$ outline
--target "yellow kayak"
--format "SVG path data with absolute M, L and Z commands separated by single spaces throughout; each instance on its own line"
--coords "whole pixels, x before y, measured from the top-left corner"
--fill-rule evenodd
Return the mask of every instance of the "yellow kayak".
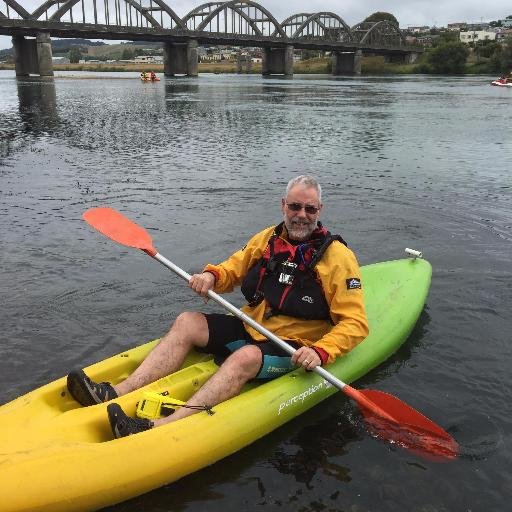
M 338 391 L 317 374 L 298 369 L 269 382 L 248 384 L 240 395 L 214 407 L 212 416 L 205 411 L 175 422 L 124 438 L 114 440 L 107 420 L 106 403 L 82 408 L 69 395 L 64 377 L 46 385 L 0 407 L 0 423 L 2 430 L 0 441 L 0 500 L 3 512 L 64 512 L 96 510 L 131 498 L 167 484 L 236 452 Z M 423 259 L 404 259 L 365 266 L 361 268 L 371 335 L 349 354 L 326 368 L 333 374 L 348 383 L 360 377 L 385 360 L 405 341 L 422 311 L 430 287 L 431 265 Z M 181 371 L 115 400 L 129 414 L 133 416 L 144 391 L 168 392 L 174 399 L 185 400 L 218 369 L 208 355 L 194 353 L 186 361 Z M 152 341 L 87 367 L 86 372 L 95 381 L 119 382 L 134 370 L 157 342 Z

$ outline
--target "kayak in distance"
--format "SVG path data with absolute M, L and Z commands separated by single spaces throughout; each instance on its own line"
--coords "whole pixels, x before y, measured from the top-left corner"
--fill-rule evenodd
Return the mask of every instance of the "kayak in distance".
M 249 382 L 238 396 L 186 418 L 134 435 L 114 440 L 107 416 L 107 403 L 82 408 L 68 393 L 65 376 L 0 407 L 1 436 L 0 441 L 0 500 L 3 512 L 58 512 L 91 511 L 121 502 L 173 482 L 236 452 L 301 414 L 338 391 L 319 374 L 298 369 L 266 383 Z M 325 368 L 335 376 L 349 383 L 363 376 L 388 358 L 405 342 L 423 310 L 431 282 L 431 265 L 424 259 L 414 257 L 362 266 L 361 272 L 370 331 L 369 336 L 348 354 Z M 218 369 L 210 355 L 193 352 L 188 356 L 180 371 L 114 400 L 131 416 L 158 413 L 167 405 L 171 409 L 185 401 Z M 133 372 L 156 344 L 156 340 L 136 347 L 85 368 L 86 373 L 95 381 L 119 382 Z
M 142 72 L 140 75 L 141 82 L 142 81 L 147 82 L 151 82 L 160 81 L 160 78 L 153 72 Z
M 512 77 L 499 77 L 501 78 L 491 81 L 491 85 L 495 86 L 504 87 L 511 87 L 512 89 Z

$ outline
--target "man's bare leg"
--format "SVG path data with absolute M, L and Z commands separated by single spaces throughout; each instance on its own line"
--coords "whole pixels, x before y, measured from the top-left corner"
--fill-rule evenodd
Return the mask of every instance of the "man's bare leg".
M 208 325 L 205 317 L 202 313 L 194 312 L 184 312 L 177 317 L 170 330 L 160 341 L 139 366 L 128 378 L 114 386 L 116 393 L 120 396 L 132 391 L 178 370 L 189 352 L 194 346 L 205 347 L 209 337 Z
M 188 401 L 186 405 L 202 406 L 206 405 L 212 407 L 239 394 L 247 381 L 255 377 L 258 373 L 260 369 L 262 360 L 262 354 L 259 348 L 252 345 L 248 345 L 238 350 L 229 356 L 219 369 Z M 154 420 L 154 425 L 158 426 L 184 418 L 198 412 L 196 409 L 190 409 L 182 406 L 171 415 L 162 419 Z

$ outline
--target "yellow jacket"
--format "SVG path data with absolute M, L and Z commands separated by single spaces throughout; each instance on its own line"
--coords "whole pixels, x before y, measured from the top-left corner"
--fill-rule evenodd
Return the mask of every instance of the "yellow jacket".
M 264 314 L 269 304 L 264 300 L 255 307 L 243 306 L 242 310 L 257 322 L 284 340 L 292 340 L 308 346 L 313 346 L 324 350 L 328 355 L 328 363 L 334 362 L 335 358 L 346 354 L 367 336 L 369 331 L 364 305 L 362 288 L 350 288 L 348 283 L 351 278 L 361 279 L 359 266 L 352 251 L 338 241 L 334 241 L 328 248 L 314 269 L 320 280 L 329 307 L 333 324 L 324 320 L 308 320 L 279 314 L 265 318 Z M 244 248 L 236 252 L 225 261 L 217 265 L 208 264 L 203 270 L 214 274 L 216 278 L 214 291 L 218 293 L 230 292 L 241 283 L 249 269 L 261 258 L 276 227 L 272 226 L 253 236 Z M 265 340 L 264 336 L 245 323 L 246 330 L 256 340 Z

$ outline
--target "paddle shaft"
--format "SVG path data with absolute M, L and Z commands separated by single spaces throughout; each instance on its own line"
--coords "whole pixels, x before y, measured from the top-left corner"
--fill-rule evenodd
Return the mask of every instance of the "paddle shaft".
M 284 341 L 226 300 L 214 291 L 208 290 L 208 296 L 223 307 L 256 330 L 266 338 L 275 343 L 281 348 L 291 355 L 297 350 Z M 191 277 L 191 275 L 157 252 L 154 256 L 150 252 L 146 252 L 151 256 L 188 282 Z M 343 390 L 348 385 L 340 380 L 320 366 L 316 366 L 313 370 L 338 389 Z

